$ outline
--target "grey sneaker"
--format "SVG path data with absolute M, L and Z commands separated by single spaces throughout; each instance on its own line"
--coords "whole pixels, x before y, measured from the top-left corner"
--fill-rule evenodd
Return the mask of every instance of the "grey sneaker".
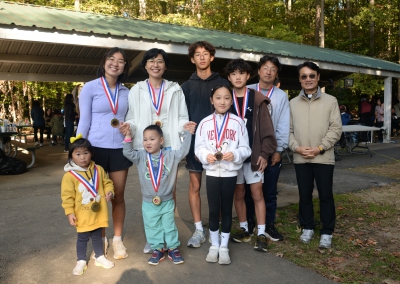
M 332 235 L 322 234 L 320 239 L 319 248 L 327 248 L 327 249 L 331 248 L 332 239 Z
M 229 249 L 226 247 L 220 247 L 219 250 L 219 264 L 230 264 L 231 262 L 229 255 Z
M 218 261 L 219 248 L 215 246 L 211 246 L 209 249 L 209 253 L 207 254 L 206 261 L 208 262 L 210 262 L 214 263 Z
M 147 254 L 152 254 L 153 252 L 152 248 L 151 250 L 151 246 L 147 241 L 143 250 L 144 253 Z
M 205 242 L 206 240 L 205 236 L 205 232 L 204 231 L 196 230 L 195 231 L 192 236 L 189 240 L 187 246 L 190 247 L 197 248 L 201 246 L 201 244 Z
M 308 244 L 313 236 L 314 234 L 314 230 L 307 229 L 303 229 L 302 234 L 300 237 L 300 239 L 303 243 Z

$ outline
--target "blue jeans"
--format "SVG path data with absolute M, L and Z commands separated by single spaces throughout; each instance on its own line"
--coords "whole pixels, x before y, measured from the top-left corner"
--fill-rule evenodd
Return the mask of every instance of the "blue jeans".
M 90 238 L 92 238 L 92 242 L 96 258 L 99 257 L 104 254 L 103 250 L 102 241 L 102 228 L 99 228 L 92 231 L 84 232 L 78 232 L 77 238 L 77 242 L 76 246 L 77 250 L 77 260 L 87 260 L 86 255 L 87 245 L 89 241 Z

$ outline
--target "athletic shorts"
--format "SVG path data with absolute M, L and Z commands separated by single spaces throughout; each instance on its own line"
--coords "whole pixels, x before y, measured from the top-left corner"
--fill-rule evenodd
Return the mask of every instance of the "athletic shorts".
M 236 184 L 245 184 L 243 183 L 249 184 L 253 184 L 259 182 L 264 182 L 264 173 L 261 173 L 257 171 L 252 171 L 251 166 L 251 162 L 247 162 L 249 163 L 243 163 L 243 164 L 242 168 L 238 171 L 237 180 Z
M 106 172 L 114 172 L 118 171 L 125 170 L 132 166 L 133 163 L 129 160 L 123 155 L 123 148 L 117 149 L 113 149 L 93 147 L 94 151 L 94 156 L 93 154 L 92 160 L 97 164 L 103 167 Z

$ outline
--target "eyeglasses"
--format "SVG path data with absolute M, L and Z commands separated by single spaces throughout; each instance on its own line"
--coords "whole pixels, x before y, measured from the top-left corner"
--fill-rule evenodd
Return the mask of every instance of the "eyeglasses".
M 300 76 L 300 79 L 304 81 L 305 79 L 306 81 L 307 77 L 311 79 L 312 80 L 316 78 L 316 74 L 310 74 L 308 75 L 304 75 Z
M 107 61 L 112 61 L 110 62 L 116 63 L 120 65 L 124 65 L 126 62 L 124 60 L 120 59 L 117 60 L 115 57 L 109 57 L 108 56 Z
M 264 67 L 262 68 L 263 70 L 264 71 L 277 72 L 277 68 L 273 67 Z
M 147 62 L 148 64 L 153 65 L 157 63 L 159 65 L 161 65 L 165 63 L 165 61 L 161 59 L 156 59 L 158 60 L 152 59 L 148 59 Z

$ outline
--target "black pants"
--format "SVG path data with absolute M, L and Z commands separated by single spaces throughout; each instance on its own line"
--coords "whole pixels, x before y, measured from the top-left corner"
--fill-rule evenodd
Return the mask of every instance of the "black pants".
M 336 217 L 332 185 L 333 187 L 333 177 L 334 165 L 319 164 L 313 163 L 307 163 L 303 164 L 295 164 L 295 168 L 300 200 L 299 205 L 299 217 L 300 225 L 305 229 L 315 229 L 314 214 L 312 196 L 314 185 L 314 179 L 316 184 L 318 192 L 320 205 L 320 218 L 322 225 L 320 232 L 320 234 L 326 234 L 331 235 L 334 230 Z
M 38 142 L 38 136 L 37 134 L 39 129 L 40 137 L 40 143 L 43 144 L 43 138 L 44 128 L 45 128 L 44 126 L 40 127 L 35 127 L 34 125 L 33 129 L 34 127 L 34 141 L 37 142 Z
M 78 233 L 77 238 L 77 242 L 76 246 L 77 250 L 77 260 L 87 260 L 86 255 L 87 245 L 89 241 L 90 238 L 92 238 L 92 242 L 96 258 L 99 257 L 104 254 L 103 250 L 102 241 L 102 228 L 99 228 L 92 231 Z
M 219 230 L 219 220 L 221 215 L 222 219 L 221 226 L 221 231 L 224 233 L 230 233 L 232 222 L 232 210 L 234 194 L 236 183 L 237 177 L 220 177 L 206 176 L 206 180 L 207 196 L 209 208 L 209 227 L 211 231 L 215 231 Z
M 380 142 L 383 141 L 383 132 L 384 131 L 380 130 L 378 132 L 378 139 Z M 377 121 L 375 125 L 375 126 L 379 128 L 383 127 L 384 122 L 382 121 Z

